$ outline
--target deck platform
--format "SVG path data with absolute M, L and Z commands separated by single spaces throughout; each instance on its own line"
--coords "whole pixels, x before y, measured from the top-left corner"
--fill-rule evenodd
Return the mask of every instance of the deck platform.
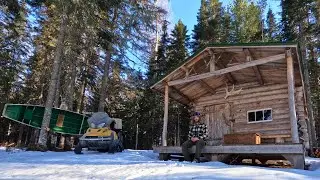
M 268 160 L 283 160 L 285 159 L 291 162 L 294 168 L 300 169 L 304 169 L 304 161 L 305 157 L 304 156 L 305 151 L 302 144 L 288 144 L 284 145 L 232 145 L 210 146 L 205 146 L 202 153 L 209 161 L 220 161 L 225 162 L 231 156 L 238 155 L 242 157 L 248 157 L 252 158 L 257 159 L 262 163 L 264 163 Z M 154 152 L 159 153 L 159 160 L 166 160 L 170 159 L 170 155 L 175 154 L 182 154 L 182 148 L 178 146 L 161 146 L 155 147 L 153 149 Z M 190 153 L 195 153 L 195 147 L 190 149 Z

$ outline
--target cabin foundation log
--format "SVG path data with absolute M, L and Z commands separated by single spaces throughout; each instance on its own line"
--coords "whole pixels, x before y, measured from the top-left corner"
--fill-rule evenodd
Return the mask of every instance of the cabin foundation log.
M 169 160 L 170 156 L 170 154 L 160 153 L 159 156 L 159 160 L 164 160 L 165 161 Z
M 305 164 L 304 163 L 305 156 L 304 155 L 304 149 L 302 144 L 284 144 L 280 145 L 239 145 L 217 146 L 205 146 L 202 153 L 207 160 L 212 161 L 218 161 L 225 162 L 234 156 L 232 161 L 236 161 L 245 158 L 249 158 L 258 159 L 261 163 L 265 163 L 268 160 L 281 160 L 286 159 L 292 163 L 293 168 L 300 169 L 304 169 Z M 168 160 L 171 154 L 182 154 L 182 148 L 179 146 L 169 146 L 163 147 L 154 147 L 154 152 L 159 154 L 159 160 Z M 195 153 L 195 147 L 189 149 L 190 153 Z
M 298 169 L 304 169 L 305 164 L 304 155 L 290 154 L 283 154 L 282 156 L 289 161 L 290 161 L 290 162 L 293 166 L 293 168 Z

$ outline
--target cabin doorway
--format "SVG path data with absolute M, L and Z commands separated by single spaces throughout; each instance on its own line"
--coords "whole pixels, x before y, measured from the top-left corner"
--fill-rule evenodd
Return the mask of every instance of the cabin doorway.
M 231 115 L 231 107 L 230 103 L 223 103 L 225 104 L 220 104 L 212 105 L 205 107 L 205 120 L 208 127 L 208 130 L 209 136 L 207 144 L 210 145 L 221 145 L 223 142 L 223 137 L 225 134 L 229 134 L 231 131 L 231 123 L 230 119 Z

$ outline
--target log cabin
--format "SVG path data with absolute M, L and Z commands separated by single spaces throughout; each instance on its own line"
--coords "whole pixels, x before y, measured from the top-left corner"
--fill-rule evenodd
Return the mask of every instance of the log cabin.
M 195 111 L 199 111 L 202 115 L 202 119 L 208 127 L 209 135 L 206 146 L 202 152 L 211 160 L 222 160 L 221 155 L 241 154 L 246 156 L 259 153 L 261 162 L 265 162 L 269 157 L 287 159 L 297 168 L 304 168 L 304 151 L 310 148 L 312 141 L 311 131 L 314 126 L 308 115 L 302 61 L 297 43 L 247 43 L 245 44 L 217 44 L 209 45 L 200 50 L 190 57 L 182 64 L 152 86 L 151 89 L 164 95 L 164 115 L 162 141 L 162 146 L 154 147 L 154 151 L 159 153 L 161 159 L 167 160 L 171 154 L 181 153 L 181 147 L 167 146 L 167 135 L 168 113 L 169 99 L 176 101 L 189 106 Z M 244 141 L 254 135 L 254 139 L 259 138 L 259 141 L 252 143 Z M 240 137 L 249 137 L 242 142 Z M 231 143 L 226 139 L 235 138 Z

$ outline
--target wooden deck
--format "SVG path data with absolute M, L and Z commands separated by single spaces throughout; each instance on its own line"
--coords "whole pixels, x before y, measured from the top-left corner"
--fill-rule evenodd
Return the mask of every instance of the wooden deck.
M 224 161 L 232 155 L 239 155 L 243 157 L 250 157 L 258 159 L 261 163 L 265 163 L 268 160 L 281 160 L 285 159 L 291 162 L 294 168 L 300 169 L 304 169 L 304 154 L 305 150 L 302 144 L 290 144 L 288 145 L 234 145 L 212 146 L 205 146 L 202 153 L 208 160 L 213 161 Z M 154 152 L 159 153 L 159 160 L 166 160 L 170 159 L 170 154 L 182 154 L 182 150 L 181 147 L 175 146 L 162 146 L 158 147 L 154 147 L 153 150 Z M 190 153 L 195 153 L 195 147 L 190 149 Z

